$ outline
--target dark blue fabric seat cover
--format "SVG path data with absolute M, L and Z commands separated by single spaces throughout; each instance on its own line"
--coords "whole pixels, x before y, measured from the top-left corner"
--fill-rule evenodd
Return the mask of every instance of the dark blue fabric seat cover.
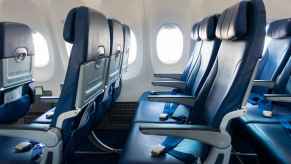
M 195 104 L 194 111 L 199 112 L 199 117 L 191 123 L 206 125 L 215 129 L 218 129 L 225 114 L 240 108 L 245 93 L 250 82 L 253 71 L 263 49 L 263 42 L 265 34 L 265 12 L 263 2 L 260 0 L 253 0 L 251 1 L 243 1 L 225 10 L 220 17 L 218 22 L 218 26 L 216 29 L 216 36 L 222 40 L 218 53 L 218 57 L 207 79 L 214 82 L 210 84 L 205 84 L 201 90 L 199 103 Z M 135 123 L 131 132 L 126 146 L 121 158 L 120 163 L 124 163 L 128 164 L 133 163 L 177 163 L 177 160 L 167 154 L 165 156 L 155 157 L 150 157 L 150 149 L 162 142 L 165 138 L 152 135 L 144 136 L 137 127 L 143 123 Z M 206 145 L 194 140 L 189 140 L 183 139 L 175 149 L 181 151 L 181 152 L 200 156 L 203 163 L 208 154 Z
M 218 16 L 214 15 L 204 19 L 200 22 L 195 25 L 200 27 L 199 28 L 198 34 L 201 39 L 198 47 L 195 46 L 192 56 L 197 59 L 191 61 L 194 63 L 191 63 L 192 67 L 191 73 L 187 76 L 186 89 L 184 92 L 179 92 L 175 95 L 183 94 L 181 95 L 191 95 L 195 97 L 199 92 L 211 69 L 214 62 L 215 61 L 220 44 L 220 40 L 216 39 L 215 32 Z M 140 99 L 139 105 L 135 117 L 135 122 L 163 122 L 176 123 L 177 121 L 171 118 L 164 121 L 160 121 L 159 116 L 168 105 L 168 103 L 155 102 L 147 101 L 146 96 L 150 94 L 147 91 Z M 173 117 L 179 117 L 184 116 L 182 117 L 188 118 L 190 110 L 189 107 L 182 105 L 178 105 L 173 113 Z M 170 104 L 174 105 L 176 104 L 171 103 Z M 194 28 L 193 30 L 198 30 Z M 196 31 L 193 31 L 194 34 Z M 166 94 L 167 92 L 162 93 Z

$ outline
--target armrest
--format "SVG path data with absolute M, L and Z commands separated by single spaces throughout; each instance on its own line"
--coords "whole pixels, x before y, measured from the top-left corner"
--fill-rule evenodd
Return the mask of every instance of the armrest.
M 270 80 L 254 80 L 253 82 L 253 86 L 265 87 L 270 89 L 274 88 L 275 84 L 275 82 Z
M 225 133 L 221 133 L 219 130 L 211 128 L 207 126 L 195 125 L 183 125 L 163 124 L 142 124 L 139 128 L 142 133 L 149 135 L 154 135 L 169 136 L 180 137 L 190 139 L 197 140 L 203 143 L 222 149 L 229 147 L 231 144 L 231 138 L 229 134 Z
M 269 101 L 276 102 L 282 102 L 291 103 L 291 95 L 289 94 L 264 94 L 264 98 Z
M 41 102 L 46 103 L 57 103 L 60 97 L 58 96 L 41 96 L 40 99 Z
M 49 125 L 43 124 L 25 124 L 21 125 L 0 125 L 0 135 L 4 136 L 15 137 L 20 137 L 39 142 L 44 144 L 49 147 L 52 147 L 57 145 L 61 140 L 61 135 L 60 131 L 55 128 L 50 128 Z
M 154 81 L 151 83 L 155 86 L 169 87 L 174 88 L 181 89 L 185 89 L 186 87 L 186 82 L 182 81 L 172 80 L 157 80 L 159 81 Z
M 169 94 L 169 91 L 156 91 L 152 90 L 151 92 L 150 90 L 150 95 L 156 95 L 165 94 Z
M 150 101 L 163 102 L 173 103 L 180 104 L 188 106 L 193 107 L 194 103 L 195 105 L 196 99 L 196 98 L 192 96 L 180 95 L 149 95 L 148 98 Z
M 170 74 L 172 73 L 168 74 L 153 74 L 154 77 L 161 78 L 169 78 L 179 80 L 181 79 L 182 74 L 176 73 L 178 74 L 174 73 Z

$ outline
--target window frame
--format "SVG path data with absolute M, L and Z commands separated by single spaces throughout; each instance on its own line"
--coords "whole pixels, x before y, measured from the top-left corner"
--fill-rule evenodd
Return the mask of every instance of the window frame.
M 184 33 L 181 27 L 176 23 L 170 22 L 166 22 L 168 23 L 164 23 L 160 25 L 155 34 L 155 49 L 156 55 L 160 63 L 168 65 L 171 65 L 179 63 L 179 62 L 183 57 L 184 49 L 185 45 L 184 40 L 185 38 Z M 169 62 L 165 61 L 159 56 L 158 45 L 158 38 L 159 34 L 164 27 L 165 29 L 165 26 L 170 26 L 168 25 L 174 26 L 177 31 L 177 32 L 181 34 L 180 36 L 182 37 L 181 40 L 182 41 L 181 46 L 181 51 L 179 55 L 178 59 L 173 62 Z

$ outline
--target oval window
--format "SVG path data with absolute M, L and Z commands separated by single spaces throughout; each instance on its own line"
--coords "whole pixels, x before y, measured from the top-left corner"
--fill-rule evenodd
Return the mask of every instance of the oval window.
M 50 59 L 49 55 L 49 51 L 47 41 L 43 35 L 38 32 L 34 32 L 32 36 L 33 36 L 33 40 L 35 53 L 34 60 L 34 67 L 44 67 L 48 65 Z
M 183 50 L 183 34 L 181 30 L 177 25 L 173 24 L 165 24 L 167 25 L 163 25 L 158 32 L 157 36 L 156 41 L 157 54 L 160 61 L 166 64 L 172 64 L 177 63 L 182 56 Z
M 130 42 L 129 51 L 128 64 L 130 64 L 134 63 L 135 59 L 136 61 L 137 53 L 137 42 L 136 37 L 133 31 L 131 29 L 130 32 Z

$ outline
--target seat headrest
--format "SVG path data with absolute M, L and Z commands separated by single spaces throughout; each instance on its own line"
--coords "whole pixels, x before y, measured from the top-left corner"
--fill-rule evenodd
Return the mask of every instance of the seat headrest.
M 247 34 L 247 24 L 248 20 L 247 17 L 247 13 L 248 7 L 250 3 L 247 1 L 240 1 L 240 2 L 225 10 L 223 12 L 219 18 L 218 21 L 216 31 L 215 33 L 217 38 L 225 40 L 238 40 L 243 37 Z
M 70 43 L 73 43 L 75 39 L 75 25 L 76 13 L 77 13 L 79 8 L 74 8 L 72 9 L 71 9 L 67 15 L 67 18 L 66 16 L 63 32 L 63 36 L 64 40 Z
M 85 52 L 86 57 L 86 61 L 97 60 L 100 56 L 104 57 L 105 56 L 109 56 L 110 48 L 110 38 L 109 27 L 107 22 L 107 18 L 101 13 L 87 7 L 81 7 L 83 6 L 72 9 L 68 14 L 65 22 L 63 34 L 64 40 L 73 44 L 73 46 L 79 42 L 83 44 L 83 46 L 87 48 L 86 54 Z
M 31 56 L 34 54 L 34 48 L 32 36 L 32 31 L 29 26 L 28 26 L 24 24 L 11 22 L 1 22 L 0 25 L 0 59 L 7 58 L 14 58 L 20 55 Z
M 201 40 L 213 40 L 215 37 L 215 32 L 217 24 L 218 16 L 216 15 L 212 15 L 214 16 L 210 16 L 205 18 L 200 22 L 199 29 L 199 36 Z
M 117 20 L 113 19 L 109 19 L 108 21 L 110 29 L 110 36 L 111 42 L 110 55 L 117 55 L 122 53 L 123 51 L 124 41 L 123 36 L 124 38 L 123 31 L 123 27 L 122 23 L 121 23 Z
M 199 23 L 195 23 L 192 27 L 191 38 L 196 41 L 197 41 L 201 40 L 199 36 Z
M 129 53 L 127 52 L 126 52 L 129 47 L 130 41 L 130 27 L 128 25 L 124 24 L 123 27 L 124 41 L 124 48 L 123 49 L 124 53 Z
M 289 19 L 284 19 L 275 21 L 269 24 L 268 30 L 267 31 L 267 35 L 272 38 L 275 39 L 281 39 L 286 37 L 291 36 L 291 18 L 287 18 Z

